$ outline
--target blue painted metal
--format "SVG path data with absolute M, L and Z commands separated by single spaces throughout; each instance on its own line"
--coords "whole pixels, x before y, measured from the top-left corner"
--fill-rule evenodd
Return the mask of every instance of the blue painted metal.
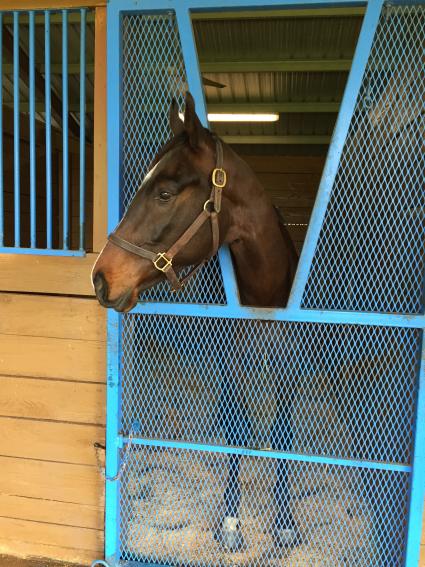
M 107 143 L 108 191 L 108 231 L 111 232 L 118 222 L 120 217 L 120 163 L 116 157 L 120 153 L 121 121 L 121 112 L 120 89 L 116 88 L 121 81 L 121 43 L 120 38 L 121 16 L 110 18 L 111 5 L 108 3 L 107 56 L 107 95 L 108 139 Z M 120 366 L 119 362 L 120 344 L 120 331 L 121 315 L 108 311 L 108 361 L 107 394 L 106 453 L 106 475 L 112 477 L 117 474 L 119 462 L 119 423 L 120 403 L 118 386 L 120 381 Z M 105 535 L 105 559 L 113 566 L 118 559 L 119 551 L 118 531 L 119 503 L 119 488 L 116 483 L 106 482 Z
M 35 131 L 35 15 L 34 11 L 30 11 L 29 14 L 29 102 L 30 142 L 30 244 L 31 248 L 36 248 L 36 172 Z
M 335 465 L 376 470 L 391 470 L 401 472 L 411 472 L 412 466 L 408 465 L 394 463 L 374 462 L 360 460 L 313 455 L 276 451 L 270 449 L 264 450 L 260 450 L 242 447 L 172 441 L 157 439 L 133 438 L 131 444 L 147 447 L 158 447 L 223 454 L 276 459 L 303 462 L 309 462 L 318 463 L 326 465 Z M 121 438 L 121 443 L 128 443 L 128 437 Z
M 85 84 L 86 80 L 86 9 L 80 9 L 81 18 L 80 29 L 80 165 L 79 169 L 80 179 L 79 219 L 79 244 L 80 250 L 84 250 L 85 215 L 85 133 L 86 94 L 85 92 L 86 86 Z
M 406 552 L 406 567 L 417 567 L 419 562 L 420 545 L 422 534 L 423 511 L 425 494 L 425 388 L 425 334 L 424 332 L 422 343 L 422 352 L 418 382 L 418 393 L 416 417 L 415 421 L 414 436 L 413 471 L 411 481 Z
M 375 0 L 368 3 L 366 12 L 356 48 L 350 73 L 346 84 L 345 91 L 330 145 L 327 158 L 318 192 L 298 266 L 288 303 L 288 307 L 300 306 L 302 297 L 326 211 L 338 167 L 364 74 L 382 7 L 382 0 Z
M 4 202 L 3 193 L 4 189 L 3 176 L 3 16 L 0 11 L 0 246 L 3 246 L 4 240 Z
M 50 53 L 50 13 L 47 9 L 45 12 L 45 34 L 44 38 L 45 48 L 45 131 L 46 153 L 46 248 L 52 249 L 52 155 L 51 132 L 51 76 Z
M 204 317 L 254 319 L 274 321 L 284 321 L 363 325 L 370 325 L 396 327 L 423 328 L 425 321 L 425 317 L 421 315 L 401 315 L 337 311 L 333 312 L 327 311 L 274 308 L 256 308 L 239 305 L 226 306 L 214 305 L 159 303 L 139 303 L 131 312 L 135 314 L 189 316 Z
M 120 315 L 109 309 L 107 323 L 108 354 L 107 359 L 107 408 L 106 453 L 106 477 L 114 477 L 118 474 L 119 460 L 119 433 L 118 428 L 120 412 L 120 320 Z M 105 556 L 108 561 L 115 557 L 119 548 L 118 533 L 118 517 L 119 482 L 106 482 L 105 536 Z
M 19 43 L 19 12 L 14 12 L 13 17 L 13 82 L 14 104 L 14 241 L 15 247 L 20 247 L 20 127 L 19 104 Z
M 82 256 L 84 251 L 86 172 L 85 140 L 86 120 L 86 62 L 85 58 L 87 9 L 83 8 L 80 12 L 81 16 L 81 27 L 80 48 L 82 52 L 81 67 L 80 99 L 81 103 L 80 142 L 79 249 L 78 253 L 70 250 L 70 221 L 69 152 L 68 121 L 69 117 L 68 88 L 68 15 L 70 10 L 65 9 L 60 11 L 62 18 L 62 64 L 63 68 L 62 79 L 63 104 L 62 108 L 63 176 L 63 201 L 61 214 L 62 226 L 62 243 L 54 251 L 53 246 L 54 229 L 52 173 L 52 114 L 51 95 L 52 89 L 51 78 L 51 10 L 44 10 L 44 61 L 45 113 L 46 183 L 45 188 L 37 187 L 36 90 L 36 11 L 13 11 L 13 120 L 14 124 L 13 207 L 14 243 L 5 247 L 4 222 L 4 181 L 3 158 L 3 139 L 0 140 L 0 250 L 4 253 L 59 255 L 62 249 L 65 255 Z M 28 226 L 23 238 L 22 233 L 23 213 L 21 203 L 20 112 L 20 39 L 22 18 L 19 17 L 25 13 L 28 17 L 28 89 L 29 111 L 29 195 Z M 43 234 L 39 235 L 42 230 L 37 225 L 38 214 L 37 205 L 45 195 L 46 201 L 45 213 L 46 217 L 45 242 Z M 3 106 L 3 74 L 1 72 L 0 105 Z M 3 129 L 3 115 L 0 115 L 0 129 Z M 4 12 L 0 11 L 0 17 L 2 21 Z M 0 29 L 0 39 L 2 44 L 2 29 Z M 0 61 L 0 72 L 4 62 Z
M 62 116 L 63 150 L 63 173 L 62 177 L 63 191 L 63 250 L 69 249 L 69 167 L 68 134 L 68 10 L 62 10 Z
M 187 324 L 189 318 L 219 319 L 231 323 L 235 321 L 252 321 L 287 322 L 305 325 L 341 326 L 348 329 L 366 325 L 370 328 L 425 329 L 425 315 L 407 315 L 391 313 L 369 313 L 345 311 L 326 311 L 301 309 L 301 300 L 335 176 L 354 109 L 382 6 L 382 0 L 370 0 L 368 6 L 336 129 L 333 137 L 314 212 L 289 305 L 287 309 L 261 309 L 239 306 L 233 267 L 228 249 L 220 252 L 220 260 L 228 305 L 207 305 L 175 303 L 140 303 L 127 318 L 133 318 L 134 334 L 131 340 L 141 340 L 142 334 L 138 331 L 143 323 L 141 316 L 159 316 L 159 337 L 164 344 L 164 352 L 171 354 L 182 339 L 174 326 L 171 332 L 164 322 L 165 317 L 179 318 Z M 116 157 L 122 154 L 122 141 L 116 133 L 122 133 L 120 88 L 122 84 L 121 35 L 122 13 L 127 12 L 158 10 L 175 11 L 189 86 L 195 97 L 202 120 L 206 125 L 206 112 L 189 11 L 207 9 L 257 8 L 288 6 L 290 2 L 231 0 L 225 3 L 219 0 L 134 0 L 112 0 L 108 5 L 108 126 L 109 231 L 115 227 L 119 219 L 121 166 Z M 171 441 L 163 438 L 138 437 L 132 441 L 142 455 L 142 448 L 160 448 L 165 451 L 178 451 L 182 454 L 238 455 L 251 459 L 273 459 L 277 460 L 351 469 L 362 469 L 366 472 L 389 473 L 411 479 L 406 565 L 410 567 L 417 566 L 425 472 L 424 452 L 425 424 L 424 364 L 422 365 L 417 406 L 414 459 L 405 464 L 352 457 L 348 458 L 308 454 L 294 451 L 268 450 L 202 442 Z M 118 469 L 119 449 L 127 447 L 129 440 L 121 414 L 121 380 L 127 380 L 125 371 L 132 375 L 133 370 L 121 369 L 120 364 L 126 344 L 121 344 L 125 326 L 121 317 L 110 312 L 108 322 L 108 381 L 107 450 L 108 476 L 114 476 Z M 126 497 L 125 486 L 107 482 L 106 555 L 109 564 L 118 565 L 120 558 L 119 526 L 120 502 Z M 189 364 L 206 364 L 201 355 L 202 345 L 192 344 Z M 387 522 L 397 521 L 394 511 L 381 516 Z M 307 1 L 302 5 L 324 5 L 320 0 Z M 155 359 L 156 368 L 159 376 L 162 359 Z M 351 364 L 364 364 L 362 357 L 351 360 Z M 135 364 L 135 375 L 140 381 L 140 368 Z M 383 525 L 378 523 L 375 529 L 377 533 L 382 533 Z M 143 566 L 141 562 L 125 561 L 125 564 Z M 134 355 L 128 352 L 123 355 L 131 362 Z M 255 363 L 251 368 L 247 362 L 245 368 L 255 373 Z M 225 363 L 220 372 L 229 372 Z M 270 361 L 266 364 L 272 368 L 276 362 Z M 337 343 L 330 348 L 344 348 Z M 344 345 L 349 349 L 361 345 Z M 377 445 L 382 438 L 377 434 Z M 190 347 L 183 341 L 186 350 Z M 119 489 L 123 491 L 119 500 Z M 127 500 L 125 507 L 131 508 Z M 344 1 L 337 5 L 349 4 Z
M 31 255 L 54 256 L 72 256 L 81 257 L 86 255 L 86 251 L 76 250 L 71 250 L 39 248 L 22 248 L 24 247 L 14 248 L 6 247 L 2 246 L 4 247 L 0 247 L 0 253 L 8 253 L 13 252 L 13 254 L 24 255 Z

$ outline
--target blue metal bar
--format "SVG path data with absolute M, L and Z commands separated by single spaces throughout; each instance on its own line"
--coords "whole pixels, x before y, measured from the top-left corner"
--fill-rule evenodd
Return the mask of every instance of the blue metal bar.
M 106 441 L 106 477 L 113 477 L 117 475 L 119 467 L 119 453 L 118 430 L 120 407 L 120 354 L 121 316 L 111 310 L 108 310 L 107 329 L 108 352 L 107 357 L 107 418 Z M 115 557 L 119 547 L 118 542 L 119 488 L 119 482 L 106 482 L 106 491 L 105 530 L 105 555 L 106 559 Z
M 413 470 L 411 481 L 411 488 L 409 504 L 407 541 L 406 552 L 406 567 L 417 567 L 419 561 L 419 557 L 422 527 L 422 519 L 425 491 L 425 381 L 425 333 L 423 334 L 422 353 L 418 384 L 418 392 L 414 437 Z
M 354 56 L 351 70 L 347 81 L 343 98 L 331 142 L 311 218 L 288 303 L 288 307 L 297 307 L 301 305 L 302 298 L 326 212 L 347 135 L 361 85 L 382 7 L 383 0 L 372 0 L 368 3 Z
M 46 153 L 46 248 L 52 249 L 52 166 L 51 143 L 51 77 L 50 54 L 50 13 L 47 9 L 45 12 L 45 131 Z
M 425 324 L 425 315 L 403 315 L 357 312 L 335 311 L 304 310 L 293 308 L 258 308 L 242 306 L 192 304 L 174 303 L 140 303 L 130 312 L 135 314 L 207 317 L 233 319 L 233 318 L 297 322 L 346 324 L 353 325 L 366 325 L 413 328 L 423 328 Z
M 208 126 L 207 113 L 199 63 L 194 37 L 190 14 L 187 8 L 183 3 L 176 3 L 175 9 L 183 56 L 189 89 L 196 102 L 197 113 L 204 126 Z M 239 297 L 236 277 L 228 248 L 226 247 L 219 250 L 219 257 L 226 297 L 227 305 L 239 305 Z
M 80 9 L 81 16 L 80 29 L 80 164 L 79 168 L 80 184 L 79 215 L 79 246 L 80 250 L 84 250 L 85 222 L 85 123 L 86 101 L 85 85 L 86 71 L 86 9 Z
M 189 89 L 196 102 L 197 113 L 204 126 L 208 126 L 207 114 L 206 109 L 203 85 L 201 79 L 198 57 L 194 39 L 190 15 L 187 8 L 183 3 L 175 2 L 175 10 L 182 50 L 182 52 Z
M 0 246 L 3 246 L 4 242 L 4 203 L 3 162 L 3 33 L 2 35 L 3 27 L 3 15 L 0 11 Z
M 119 220 L 120 212 L 119 208 L 120 166 L 120 160 L 116 157 L 121 155 L 121 137 L 116 134 L 121 132 L 120 116 L 121 54 L 121 17 L 119 13 L 115 17 L 110 17 L 111 9 L 111 4 L 107 5 L 107 58 L 108 62 L 107 71 L 107 91 L 108 105 L 107 109 L 108 127 L 107 151 L 108 157 L 108 227 L 111 232 Z M 108 476 L 114 476 L 118 473 L 119 451 L 117 440 L 118 436 L 118 424 L 120 408 L 119 390 L 120 330 L 120 315 L 109 310 L 108 315 L 107 358 L 108 356 L 106 447 L 106 472 Z M 106 484 L 105 535 L 105 560 L 112 565 L 116 565 L 119 558 L 119 490 L 118 483 L 107 483 Z
M 82 257 L 86 255 L 85 251 L 77 250 L 70 250 L 35 248 L 27 248 L 17 247 L 19 248 L 0 246 L 0 253 L 9 253 L 13 252 L 13 254 L 28 255 L 58 256 L 75 256 Z
M 238 9 L 258 9 L 263 10 L 268 8 L 272 9 L 292 7 L 299 8 L 300 6 L 305 7 L 315 6 L 320 7 L 332 7 L 348 5 L 351 6 L 364 6 L 366 0 L 338 0 L 334 2 L 328 2 L 321 0 L 303 0 L 301 3 L 296 0 L 266 0 L 262 3 L 261 0 L 167 0 L 121 0 L 108 10 L 108 14 L 112 15 L 120 12 L 129 10 L 136 11 L 144 10 L 145 11 L 171 10 L 176 9 L 177 4 L 184 9 L 193 11 L 212 10 L 224 11 Z M 368 0 L 372 2 L 375 0 Z
M 67 10 L 62 10 L 62 121 L 63 143 L 63 177 L 62 181 L 63 185 L 63 249 L 69 250 L 69 163 L 68 140 L 68 14 Z
M 288 460 L 300 462 L 310 462 L 329 465 L 335 465 L 347 467 L 353 467 L 380 470 L 388 470 L 407 473 L 411 471 L 412 467 L 406 464 L 388 463 L 373 461 L 368 461 L 325 456 L 294 453 L 255 449 L 228 446 L 163 440 L 158 439 L 132 438 L 132 444 L 149 447 L 158 447 L 172 449 L 176 449 L 225 454 L 234 454 L 242 456 L 268 458 Z M 126 437 L 120 439 L 120 443 L 128 443 L 129 439 Z
M 20 132 L 19 99 L 19 12 L 13 12 L 13 69 L 14 115 L 14 241 L 15 247 L 20 247 Z
M 30 11 L 29 14 L 29 111 L 30 133 L 30 244 L 31 248 L 36 248 L 36 163 L 35 140 L 35 15 L 34 11 Z

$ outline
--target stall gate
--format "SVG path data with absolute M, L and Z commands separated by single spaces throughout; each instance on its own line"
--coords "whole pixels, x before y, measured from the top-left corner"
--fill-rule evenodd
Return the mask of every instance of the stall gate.
M 424 367 L 421 363 L 424 321 L 424 79 L 425 5 L 382 5 L 380 0 L 369 0 L 289 303 L 286 309 L 259 309 L 240 306 L 228 249 L 219 253 L 181 295 L 171 295 L 165 284 L 146 294 L 130 314 L 109 313 L 108 361 L 106 562 L 110 565 L 140 565 L 376 567 L 418 566 L 424 479 L 425 423 Z M 137 189 L 153 156 L 168 137 L 168 109 L 172 95 L 182 104 L 187 85 L 195 97 L 200 116 L 207 121 L 190 16 L 190 10 L 256 8 L 257 0 L 111 0 L 108 5 L 108 79 L 109 225 L 112 230 Z M 240 519 L 245 546 L 236 552 L 229 552 L 213 537 L 221 516 L 229 468 L 240 456 Z M 301 534 L 301 544 L 289 551 L 275 547 L 272 535 L 276 507 L 274 493 L 278 465 L 284 461 L 287 465 L 291 510 Z M 244 413 L 232 413 L 230 387 L 243 379 Z M 291 399 L 291 410 L 282 416 L 276 400 Z M 260 7 L 283 7 L 286 2 L 267 0 Z M 225 427 L 237 432 L 233 439 L 225 436 Z M 321 5 L 317 0 L 304 0 L 303 5 Z M 290 431 L 291 443 L 282 438 Z

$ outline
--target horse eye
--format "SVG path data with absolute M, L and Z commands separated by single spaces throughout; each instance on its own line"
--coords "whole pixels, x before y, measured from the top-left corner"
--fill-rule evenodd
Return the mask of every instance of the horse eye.
M 172 196 L 171 193 L 170 193 L 166 191 L 162 191 L 159 195 L 160 200 L 165 202 L 170 200 Z

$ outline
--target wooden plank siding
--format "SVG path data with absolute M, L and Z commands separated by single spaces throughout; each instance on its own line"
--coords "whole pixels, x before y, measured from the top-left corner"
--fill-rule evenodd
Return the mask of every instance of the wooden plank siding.
M 0 428 L 2 432 L 0 445 L 0 552 L 20 556 L 37 556 L 86 563 L 103 556 L 103 534 L 104 498 L 103 480 L 98 469 L 94 443 L 105 443 L 106 311 L 92 298 L 12 293 L 0 293 Z

